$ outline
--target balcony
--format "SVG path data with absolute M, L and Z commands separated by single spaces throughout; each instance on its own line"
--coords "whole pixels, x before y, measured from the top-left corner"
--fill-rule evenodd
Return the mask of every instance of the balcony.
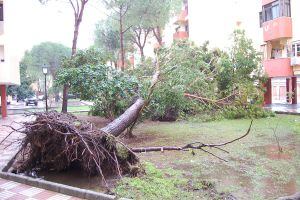
M 272 78 L 273 77 L 294 76 L 293 75 L 293 69 L 291 66 L 291 59 L 289 58 L 280 58 L 276 59 L 273 59 L 265 60 L 263 63 L 264 68 L 267 75 Z
M 292 38 L 292 19 L 289 17 L 280 17 L 270 21 L 264 22 L 262 26 L 263 26 L 263 37 L 265 42 L 268 41 L 275 40 L 283 38 Z
M 173 38 L 174 40 L 187 39 L 189 37 L 187 32 L 185 31 L 179 31 L 173 34 Z

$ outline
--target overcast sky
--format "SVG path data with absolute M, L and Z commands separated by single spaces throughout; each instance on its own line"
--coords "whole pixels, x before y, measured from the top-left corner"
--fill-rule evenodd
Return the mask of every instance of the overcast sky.
M 54 1 L 46 5 L 42 5 L 36 0 L 14 0 L 16 3 L 15 7 L 17 11 L 15 11 L 18 16 L 23 16 L 23 20 L 20 24 L 19 30 L 25 30 L 20 34 L 23 38 L 22 43 L 20 47 L 24 49 L 30 49 L 34 45 L 41 43 L 39 42 L 49 41 L 61 43 L 67 46 L 71 47 L 73 34 L 74 18 L 70 5 L 67 3 L 59 3 Z M 90 0 L 86 8 L 81 26 L 78 41 L 78 48 L 84 48 L 89 47 L 93 42 L 95 24 L 106 16 L 98 1 L 94 0 Z
M 45 41 L 49 41 L 61 43 L 67 46 L 71 47 L 73 34 L 74 18 L 72 10 L 68 2 L 62 3 L 65 0 L 53 1 L 47 5 L 41 5 L 38 0 L 8 0 L 15 2 L 15 11 L 18 16 L 22 16 L 22 20 L 18 23 L 19 31 L 21 31 L 22 41 L 19 45 L 20 50 L 24 51 L 32 48 L 32 46 Z M 254 36 L 252 37 L 261 39 L 257 31 L 259 30 L 257 23 L 258 21 L 258 11 L 254 9 L 262 2 L 255 0 L 213 0 L 214 4 L 218 4 L 211 7 L 209 2 L 205 0 L 191 0 L 204 9 L 203 14 L 206 9 L 213 18 L 207 19 L 206 17 L 199 19 L 199 26 L 206 27 L 210 27 L 213 25 L 208 21 L 214 21 L 223 25 L 228 24 L 231 20 L 227 19 L 219 12 L 235 12 L 235 20 L 239 15 L 248 31 L 248 36 Z M 87 5 L 87 6 L 80 29 L 78 41 L 78 48 L 86 48 L 93 44 L 93 41 L 95 25 L 98 21 L 106 17 L 105 8 L 100 4 L 101 0 L 90 0 Z M 222 30 L 214 31 L 208 28 L 211 32 L 207 34 L 207 38 L 201 38 L 201 40 L 206 40 L 208 39 L 214 41 L 228 40 L 229 36 L 221 33 Z M 227 7 L 232 4 L 238 5 L 234 8 Z M 206 37 L 204 33 L 198 36 Z M 222 48 L 222 44 L 218 42 L 219 47 Z M 223 34 L 225 38 L 218 38 Z M 251 25 L 249 29 L 247 24 Z M 220 25 L 214 24 L 215 27 Z M 241 9 L 236 9 L 237 6 Z M 208 23 L 206 26 L 204 22 Z

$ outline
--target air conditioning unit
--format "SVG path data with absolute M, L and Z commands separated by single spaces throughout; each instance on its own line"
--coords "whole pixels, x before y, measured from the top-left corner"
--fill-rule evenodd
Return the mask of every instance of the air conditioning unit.
M 294 66 L 300 65 L 300 57 L 298 57 L 294 56 L 296 57 L 291 57 L 291 65 Z

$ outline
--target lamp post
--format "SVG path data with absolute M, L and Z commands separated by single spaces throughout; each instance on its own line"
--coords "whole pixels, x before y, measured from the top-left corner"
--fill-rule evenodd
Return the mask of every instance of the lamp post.
M 44 84 L 45 86 L 45 98 L 46 112 L 48 112 L 48 108 L 47 97 L 47 91 L 46 82 L 46 78 L 48 71 L 48 69 L 44 64 L 43 69 L 43 73 L 45 77 L 44 81 L 45 80 Z

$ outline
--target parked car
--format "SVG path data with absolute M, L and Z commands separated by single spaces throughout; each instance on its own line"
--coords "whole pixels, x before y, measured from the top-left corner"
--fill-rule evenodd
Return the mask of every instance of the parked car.
M 75 94 L 69 93 L 68 95 L 68 99 L 76 99 L 80 97 L 80 95 L 79 94 Z
M 34 96 L 32 97 L 26 98 L 25 101 L 26 106 L 31 105 L 29 104 L 34 104 L 36 107 L 38 105 L 38 101 L 36 97 Z

